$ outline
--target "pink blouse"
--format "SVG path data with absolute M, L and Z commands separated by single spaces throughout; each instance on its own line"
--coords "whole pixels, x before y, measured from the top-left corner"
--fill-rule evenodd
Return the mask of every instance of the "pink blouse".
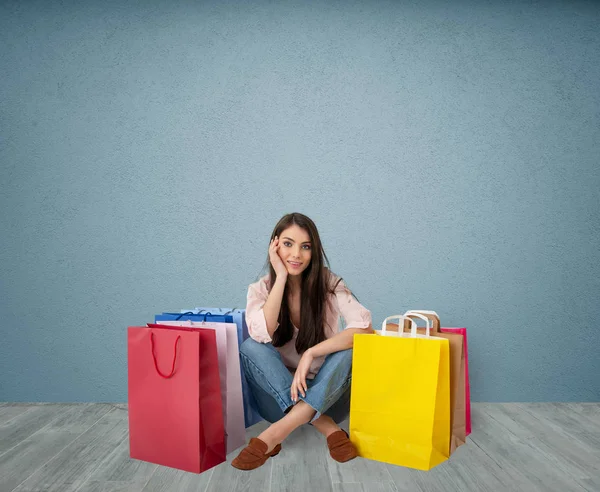
M 330 338 L 338 332 L 338 322 L 341 314 L 345 322 L 345 329 L 352 328 L 368 328 L 372 322 L 371 313 L 354 298 L 344 283 L 340 281 L 336 288 L 334 301 L 327 304 L 325 337 Z M 246 321 L 250 337 L 260 343 L 271 343 L 272 339 L 268 332 L 263 307 L 269 295 L 269 274 L 249 286 L 247 296 Z M 296 350 L 295 345 L 298 332 L 298 328 L 293 325 L 294 329 L 293 337 L 290 341 L 281 347 L 277 347 L 285 366 L 291 369 L 296 369 L 301 357 Z M 326 358 L 322 356 L 314 359 L 306 378 L 313 379 Z

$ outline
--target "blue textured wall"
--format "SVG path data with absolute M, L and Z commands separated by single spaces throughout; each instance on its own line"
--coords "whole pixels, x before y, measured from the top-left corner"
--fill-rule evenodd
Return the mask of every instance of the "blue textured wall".
M 38 2 L 3 2 L 0 11 L 0 142 L 1 184 L 0 401 L 126 401 L 126 327 L 153 320 L 153 313 L 205 304 L 244 306 L 247 285 L 256 279 L 265 260 L 269 235 L 279 216 L 291 211 L 304 212 L 316 221 L 334 270 L 343 276 L 377 321 L 410 308 L 437 309 L 445 326 L 468 326 L 473 401 L 600 400 L 600 215 L 600 5 L 596 2 L 257 2 Z

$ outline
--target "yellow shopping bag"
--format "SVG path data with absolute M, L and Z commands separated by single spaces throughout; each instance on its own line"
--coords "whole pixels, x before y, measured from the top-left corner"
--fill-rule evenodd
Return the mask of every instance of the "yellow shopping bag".
M 449 343 L 447 339 L 418 334 L 416 322 L 400 314 L 386 318 L 383 322 L 381 331 L 374 334 L 354 335 L 350 417 L 350 439 L 357 448 L 359 456 L 379 461 L 422 470 L 428 470 L 449 458 L 450 450 L 451 423 L 450 416 L 450 368 Z M 411 333 L 393 332 L 386 331 L 386 323 L 392 319 L 409 319 L 411 323 Z

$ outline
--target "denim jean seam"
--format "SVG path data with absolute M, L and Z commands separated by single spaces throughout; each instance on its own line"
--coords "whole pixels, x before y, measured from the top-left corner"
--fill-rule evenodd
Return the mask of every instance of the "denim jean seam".
M 341 389 L 346 387 L 350 382 L 351 384 L 351 375 L 349 375 L 339 387 L 332 391 L 331 392 L 331 393 L 335 393 Z M 324 401 L 322 407 L 325 408 L 325 411 L 333 405 L 337 400 L 332 401 L 330 405 L 329 403 L 331 399 L 332 398 L 328 398 L 328 399 Z M 310 405 L 304 398 L 303 401 L 308 404 L 313 408 L 315 408 Z M 322 411 L 315 409 L 318 413 L 322 413 Z
M 334 391 L 336 392 L 343 389 L 345 391 L 346 388 L 350 385 L 351 381 L 351 376 L 349 376 L 339 388 Z M 330 405 L 329 403 L 330 399 L 329 399 L 325 402 L 326 404 L 326 409 L 330 408 L 337 400 L 333 401 L 332 400 Z
M 283 412 L 285 412 L 289 406 L 287 402 L 284 400 L 282 398 L 279 391 L 276 390 L 266 377 L 264 372 L 253 362 L 251 358 L 248 357 L 244 354 L 240 352 L 240 356 L 242 356 L 245 361 L 249 362 L 254 365 L 256 370 L 263 376 L 267 384 L 271 389 L 271 393 L 275 396 L 278 401 L 278 403 Z M 249 379 L 247 373 L 245 378 Z

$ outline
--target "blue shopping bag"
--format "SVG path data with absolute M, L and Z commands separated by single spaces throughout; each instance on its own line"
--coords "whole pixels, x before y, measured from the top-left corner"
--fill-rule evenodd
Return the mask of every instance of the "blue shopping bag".
M 206 321 L 216 321 L 215 317 L 221 316 L 233 319 L 226 322 L 232 322 L 236 324 L 238 332 L 238 344 L 240 345 L 249 337 L 248 330 L 245 318 L 245 309 L 218 308 L 210 307 L 198 307 L 188 310 L 183 310 L 177 315 L 192 316 L 199 316 L 201 321 L 209 313 Z M 247 428 L 263 420 L 256 409 L 256 405 L 255 400 L 249 388 L 243 369 L 243 365 L 240 363 L 244 408 L 245 426 Z M 188 318 L 181 318 L 185 320 Z
M 233 323 L 235 322 L 233 316 L 229 314 L 205 312 L 198 314 L 190 310 L 179 313 L 169 312 L 165 312 L 155 315 L 155 323 L 159 323 L 161 321 L 194 321 L 199 322 L 203 321 L 212 322 Z
M 192 310 L 181 310 L 181 313 L 187 313 L 192 312 L 196 314 L 203 314 L 210 313 L 214 315 L 231 315 L 238 328 L 238 342 L 240 346 L 249 336 L 248 330 L 245 318 L 245 309 L 227 308 L 196 307 Z

